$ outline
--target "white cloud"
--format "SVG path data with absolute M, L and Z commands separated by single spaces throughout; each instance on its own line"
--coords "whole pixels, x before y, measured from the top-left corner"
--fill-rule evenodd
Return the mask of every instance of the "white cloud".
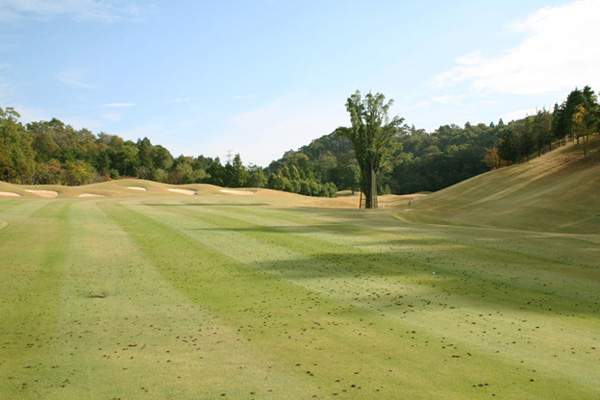
M 515 111 L 505 114 L 500 117 L 505 123 L 515 120 L 521 119 L 526 117 L 529 116 L 536 115 L 539 109 L 537 108 L 527 108 L 529 109 L 524 109 Z
M 525 38 L 515 47 L 507 50 L 501 55 L 484 57 L 481 51 L 471 53 L 457 59 L 458 66 L 433 78 L 433 83 L 439 87 L 453 86 L 461 82 L 468 82 L 473 90 L 487 93 L 540 94 L 561 93 L 576 86 L 600 86 L 600 76 L 597 71 L 600 66 L 600 47 L 593 43 L 600 35 L 600 0 L 582 0 L 558 7 L 546 7 L 529 16 L 525 20 L 511 24 L 509 29 L 525 33 Z
M 115 22 L 126 19 L 135 19 L 140 17 L 143 13 L 142 8 L 132 1 L 107 0 L 54 0 L 50 1 L 44 0 L 0 0 L 0 21 L 5 22 L 11 22 L 22 18 L 33 17 L 39 19 L 50 19 L 64 16 L 78 20 L 89 21 L 94 21 Z

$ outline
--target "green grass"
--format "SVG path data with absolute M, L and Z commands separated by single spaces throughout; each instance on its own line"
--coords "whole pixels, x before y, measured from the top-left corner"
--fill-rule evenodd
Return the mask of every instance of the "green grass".
M 167 398 L 176 399 L 310 399 L 314 398 L 383 399 L 594 399 L 600 396 L 600 235 L 594 213 L 598 164 L 589 164 L 560 163 L 574 146 L 534 161 L 531 168 L 552 173 L 540 177 L 521 165 L 496 171 L 408 204 L 406 197 L 381 198 L 390 208 L 371 211 L 348 209 L 354 198 L 320 200 L 263 190 L 245 196 L 225 193 L 210 185 L 186 185 L 198 195 L 190 196 L 168 191 L 169 185 L 130 180 L 79 187 L 28 187 L 59 192 L 58 198 L 41 198 L 23 187 L 0 183 L 0 191 L 19 193 L 22 198 L 0 197 L 0 398 L 65 399 Z M 84 193 L 104 194 L 98 198 L 77 198 Z M 577 186 L 584 177 L 590 186 L 586 191 Z M 509 177 L 520 188 L 511 192 Z M 131 190 L 130 186 L 146 187 L 146 192 Z M 528 202 L 527 214 L 520 208 Z
M 356 210 L 263 206 L 278 199 L 234 196 L 175 197 L 161 194 L 120 198 L 82 199 L 12 199 L 0 201 L 0 252 L 2 256 L 0 390 L 1 398 L 258 398 L 353 398 L 470 399 L 485 398 L 570 399 L 595 398 L 600 392 L 598 376 L 600 325 L 599 236 L 402 222 L 395 209 L 368 213 Z

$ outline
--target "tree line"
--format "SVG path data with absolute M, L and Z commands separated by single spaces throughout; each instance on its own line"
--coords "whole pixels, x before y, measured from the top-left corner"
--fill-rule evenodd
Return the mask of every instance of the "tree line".
M 430 133 L 412 126 L 398 126 L 385 148 L 390 152 L 378 168 L 376 184 L 378 194 L 406 194 L 424 191 L 436 191 L 496 168 L 527 161 L 533 156 L 538 156 L 570 140 L 581 141 L 584 158 L 589 134 L 599 131 L 600 111 L 597 95 L 588 85 L 582 90 L 574 89 L 563 103 L 555 105 L 553 111 L 542 109 L 532 115 L 506 123 L 501 119 L 496 123 L 483 124 L 444 125 Z M 284 166 L 296 165 L 300 173 L 312 174 L 320 181 L 333 183 L 340 190 L 360 191 L 361 169 L 354 153 L 351 128 L 343 128 L 315 140 L 295 151 L 288 152 L 279 160 L 272 162 L 268 169 L 278 171 Z M 354 107 L 362 101 L 354 95 L 349 98 L 348 109 Z M 383 95 L 375 94 L 373 99 Z
M 0 181 L 22 184 L 52 184 L 79 185 L 129 177 L 145 179 L 172 184 L 208 183 L 226 187 L 263 187 L 316 196 L 333 196 L 338 190 L 365 191 L 361 184 L 361 170 L 349 131 L 338 130 L 317 139 L 295 151 L 291 150 L 265 168 L 254 165 L 244 165 L 239 154 L 223 164 L 220 158 L 181 156 L 175 157 L 163 146 L 153 144 L 147 137 L 133 141 L 102 132 L 96 135 L 86 129 L 76 129 L 57 119 L 22 124 L 17 110 L 8 107 L 0 110 Z M 569 140 L 580 141 L 585 156 L 588 135 L 598 130 L 600 108 L 596 94 L 587 86 L 582 90 L 574 89 L 563 103 L 555 105 L 553 111 L 543 110 L 519 120 L 486 124 L 444 125 L 430 133 L 412 126 L 402 125 L 402 118 L 393 118 L 394 127 L 383 149 L 387 156 L 377 161 L 377 179 L 370 183 L 372 190 L 380 194 L 389 193 L 401 194 L 438 190 L 494 168 L 525 161 Z M 349 110 L 356 105 L 360 109 L 360 98 L 354 98 L 354 104 L 346 103 Z

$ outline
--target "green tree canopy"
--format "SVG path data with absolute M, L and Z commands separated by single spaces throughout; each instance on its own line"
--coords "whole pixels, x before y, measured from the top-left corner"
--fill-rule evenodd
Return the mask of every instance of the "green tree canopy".
M 361 190 L 365 197 L 365 208 L 377 208 L 377 174 L 381 169 L 384 163 L 397 149 L 397 143 L 392 140 L 401 132 L 404 119 L 396 116 L 390 120 L 388 113 L 389 109 L 393 103 L 393 99 L 385 104 L 385 96 L 380 93 L 373 94 L 369 93 L 363 98 L 360 91 L 357 91 L 347 99 L 346 108 L 349 113 L 352 126 L 338 128 L 337 134 L 347 137 L 351 140 L 361 173 Z

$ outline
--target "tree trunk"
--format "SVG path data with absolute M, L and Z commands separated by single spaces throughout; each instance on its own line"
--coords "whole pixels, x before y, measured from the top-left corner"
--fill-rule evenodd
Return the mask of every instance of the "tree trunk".
M 375 171 L 371 168 L 370 168 L 362 173 L 362 190 L 364 194 L 365 198 L 365 208 L 367 209 L 378 208 L 377 199 L 377 188 L 376 175 Z

